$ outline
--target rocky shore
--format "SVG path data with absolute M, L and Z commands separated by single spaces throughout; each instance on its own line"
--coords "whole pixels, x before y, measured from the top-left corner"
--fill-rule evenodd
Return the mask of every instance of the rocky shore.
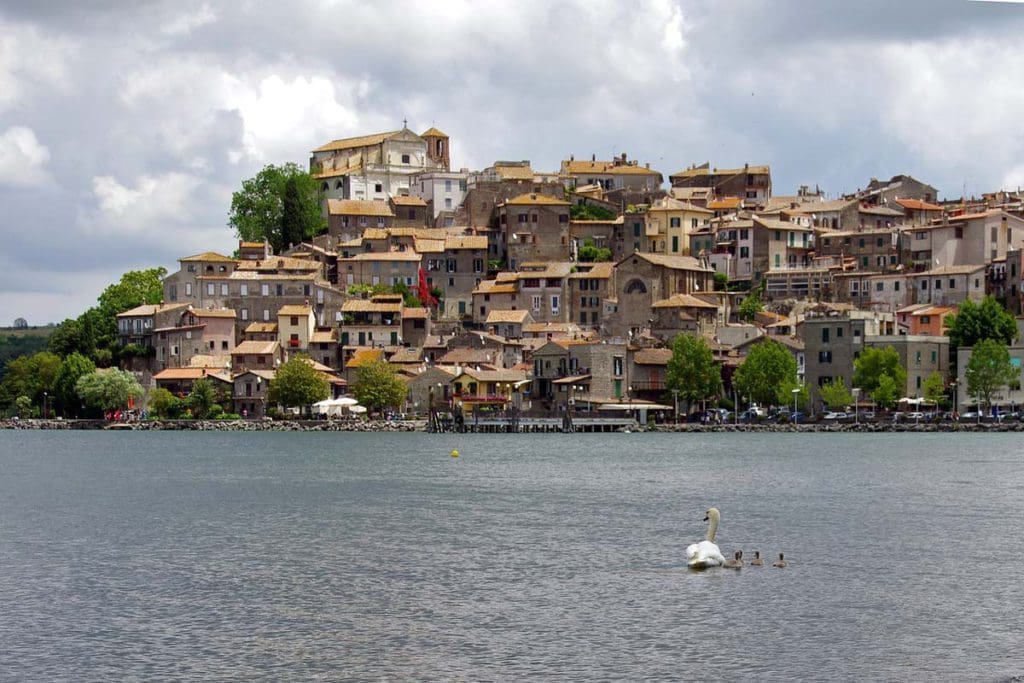
M 114 430 L 137 431 L 165 430 L 224 431 L 322 431 L 345 432 L 426 432 L 426 420 L 392 421 L 356 420 L 155 420 L 127 423 L 112 423 L 102 420 L 30 420 L 0 419 L 0 429 L 35 430 L 49 429 L 64 430 Z M 961 422 L 925 423 L 893 423 L 889 422 L 869 423 L 823 423 L 794 425 L 782 424 L 723 424 L 713 425 L 691 424 L 651 424 L 634 431 L 643 432 L 714 433 L 720 432 L 801 433 L 859 432 L 866 433 L 922 432 L 1024 432 L 1024 422 L 986 423 Z

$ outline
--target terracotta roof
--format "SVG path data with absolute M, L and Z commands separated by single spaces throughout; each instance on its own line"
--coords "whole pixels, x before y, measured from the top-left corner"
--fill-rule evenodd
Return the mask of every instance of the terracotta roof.
M 574 325 L 566 323 L 542 322 L 524 323 L 523 328 L 523 333 L 545 333 L 549 332 L 554 333 L 568 333 L 572 331 Z
M 667 365 L 673 354 L 672 350 L 667 348 L 651 348 L 637 351 L 634 355 L 634 363 L 640 365 Z
M 425 319 L 429 318 L 429 309 L 422 307 L 404 307 L 402 310 L 402 319 Z
M 239 246 L 243 249 L 261 249 L 265 247 L 265 242 L 252 242 L 242 241 Z
M 321 264 L 315 261 L 291 256 L 271 256 L 270 258 L 255 260 L 244 260 L 238 263 L 236 271 L 247 272 L 251 271 L 268 272 L 274 272 L 282 270 L 288 270 L 317 271 L 321 268 Z
M 240 355 L 257 355 L 272 354 L 276 352 L 279 346 L 278 340 L 266 341 L 260 341 L 246 340 L 237 345 L 231 352 L 231 356 Z
M 420 134 L 420 137 L 426 138 L 427 137 L 433 137 L 448 138 L 449 136 L 433 126 L 424 132 Z
M 943 210 L 941 206 L 915 199 L 896 199 L 895 202 L 900 205 L 909 210 L 939 211 Z
M 214 262 L 235 263 L 236 259 L 215 252 L 210 251 L 178 259 L 182 262 L 192 262 L 196 261 L 203 262 Z
M 571 279 L 607 279 L 611 277 L 614 271 L 614 262 L 596 262 L 592 267 L 587 270 L 579 270 L 575 273 L 571 273 L 568 277 Z
M 212 310 L 206 309 L 193 309 L 190 313 L 196 317 L 201 318 L 236 318 L 236 312 L 232 309 L 216 309 Z
M 707 205 L 708 209 L 735 209 L 740 207 L 743 203 L 743 199 L 738 197 L 724 197 L 722 198 L 709 201 Z
M 488 248 L 488 241 L 485 236 L 475 235 L 465 235 L 463 236 L 451 235 L 446 236 L 444 246 L 446 250 L 457 250 L 461 249 L 476 250 L 483 250 Z
M 278 329 L 277 323 L 265 322 L 254 322 L 245 328 L 244 332 L 247 334 L 260 333 L 276 333 Z
M 496 354 L 494 350 L 475 348 L 456 348 L 450 350 L 437 360 L 437 363 L 446 365 L 463 364 L 488 364 L 493 363 Z
M 214 376 L 219 373 L 210 372 L 210 368 L 200 367 L 183 367 L 181 368 L 168 368 L 154 375 L 153 379 L 158 381 L 163 380 L 195 380 L 204 377 Z M 225 378 L 218 377 L 220 380 Z
M 969 220 L 988 217 L 994 215 L 1002 213 L 1001 209 L 992 209 L 990 210 L 973 213 L 968 213 L 951 216 L 949 221 L 956 221 Z
M 534 278 L 555 278 L 568 276 L 572 271 L 574 264 L 570 262 L 553 261 L 551 262 L 525 262 L 520 265 L 520 270 L 515 274 L 519 280 Z
M 946 266 L 938 267 L 927 271 L 911 273 L 905 273 L 909 277 L 923 277 L 949 275 L 960 275 L 973 273 L 985 268 L 985 264 L 977 264 L 973 265 L 968 265 Z
M 717 309 L 717 306 L 691 295 L 682 293 L 678 293 L 668 298 L 654 302 L 651 306 L 653 308 L 700 308 Z
M 372 252 L 364 252 L 355 254 L 347 258 L 338 259 L 339 262 L 356 261 L 417 261 L 421 260 L 421 255 L 412 249 L 404 251 Z
M 426 202 L 420 197 L 400 195 L 391 196 L 391 201 L 398 206 L 403 206 L 426 207 Z
M 793 222 L 755 216 L 753 221 L 767 228 L 773 230 L 781 230 L 808 232 L 813 232 L 813 228 Z
M 630 164 L 621 164 L 617 165 L 611 161 L 572 160 L 563 162 L 566 172 L 573 175 L 587 174 L 604 175 L 653 175 L 662 176 L 659 172 L 642 166 Z
M 697 206 L 689 202 L 683 201 L 670 197 L 664 197 L 654 202 L 649 208 L 647 212 L 661 212 L 684 211 L 706 214 L 714 214 L 712 210 Z
M 507 205 L 527 205 L 525 206 L 538 205 L 569 206 L 569 202 L 546 195 L 537 193 L 526 193 L 507 200 L 502 204 Z
M 516 382 L 524 380 L 528 377 L 525 372 L 517 370 L 487 370 L 465 369 L 463 374 L 482 382 Z
M 314 331 L 310 338 L 310 343 L 333 343 L 338 342 L 337 329 L 333 329 L 329 331 L 321 330 Z
M 534 172 L 529 166 L 513 165 L 500 165 L 496 164 L 494 167 L 495 173 L 500 176 L 503 180 L 532 180 L 534 176 Z
M 189 359 L 188 367 L 195 368 L 204 368 L 220 370 L 224 368 L 227 364 L 227 356 L 203 354 L 196 354 Z
M 157 314 L 155 313 L 170 311 L 179 308 L 184 308 L 189 305 L 186 303 L 176 303 L 172 304 L 147 304 L 141 305 L 118 314 L 116 317 L 127 317 L 150 316 Z
M 653 264 L 676 270 L 690 270 L 711 272 L 712 268 L 700 264 L 699 260 L 693 257 L 637 252 L 621 260 L 618 265 L 634 257 L 643 259 Z
M 233 376 L 236 379 L 245 375 L 250 375 L 250 374 L 268 381 L 274 379 L 276 376 L 276 370 L 248 369 Z
M 490 311 L 486 319 L 485 324 L 505 323 L 523 323 L 529 315 L 529 311 L 525 310 L 509 310 L 499 309 Z
M 308 305 L 286 305 L 281 307 L 278 311 L 278 316 L 306 316 L 312 313 L 313 311 L 312 307 Z
M 334 140 L 319 147 L 311 151 L 315 152 L 320 152 L 350 149 L 380 144 L 387 139 L 402 131 L 391 131 L 382 133 L 368 135 Z
M 423 349 L 419 347 L 410 347 L 401 349 L 393 354 L 388 360 L 391 364 L 417 364 L 422 362 L 423 358 Z
M 416 238 L 414 241 L 414 248 L 417 253 L 443 253 L 445 249 L 445 240 L 425 239 Z
M 354 367 L 359 367 L 383 359 L 384 353 L 383 349 L 367 348 L 358 348 L 349 360 L 345 364 L 345 368 Z
M 322 170 L 318 173 L 313 174 L 315 178 L 322 179 L 345 176 L 362 171 L 362 167 L 360 163 L 355 165 L 336 168 L 334 167 Z
M 348 299 L 342 303 L 342 312 L 399 312 L 402 308 L 402 302 L 383 302 L 360 299 Z
M 395 217 L 387 201 L 379 200 L 327 199 L 329 215 L 371 216 L 376 217 Z

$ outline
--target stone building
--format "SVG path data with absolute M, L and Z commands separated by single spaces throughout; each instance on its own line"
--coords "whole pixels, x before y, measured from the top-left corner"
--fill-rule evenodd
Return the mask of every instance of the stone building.
M 569 202 L 538 193 L 529 193 L 508 199 L 499 205 L 497 209 L 503 251 L 502 256 L 506 261 L 510 270 L 515 270 L 520 263 L 542 261 L 567 261 L 570 255 L 569 234 Z
M 772 185 L 770 167 L 766 165 L 758 166 L 745 165 L 741 168 L 722 169 L 710 168 L 708 162 L 698 166 L 694 166 L 670 176 L 670 182 L 673 187 L 696 187 L 713 189 L 716 196 L 723 197 L 736 197 L 750 200 L 756 203 L 765 203 L 771 196 Z
M 713 290 L 712 268 L 692 257 L 642 253 L 638 252 L 619 261 L 614 267 L 615 281 L 614 297 L 617 303 L 616 311 L 606 319 L 606 333 L 613 336 L 625 337 L 628 332 L 638 333 L 642 330 L 649 330 L 652 322 L 652 305 L 657 301 L 679 294 L 707 293 Z
M 869 336 L 877 344 L 883 342 L 882 337 L 896 339 L 897 328 L 893 314 L 854 310 L 841 312 L 832 310 L 823 312 L 809 311 L 803 322 L 800 330 L 805 347 L 805 382 L 809 386 L 813 405 L 821 407 L 819 388 L 835 379 L 842 379 L 848 388 L 852 386 L 853 361 L 862 351 Z

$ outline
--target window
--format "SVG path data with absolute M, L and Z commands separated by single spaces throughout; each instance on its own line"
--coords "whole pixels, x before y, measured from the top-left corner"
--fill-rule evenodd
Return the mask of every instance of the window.
M 843 337 L 843 328 L 841 327 L 837 327 L 836 330 L 836 338 L 838 339 Z
M 473 272 L 478 273 L 483 272 L 484 268 L 484 262 L 482 258 L 477 258 L 473 260 Z
M 452 182 L 449 178 L 444 181 L 444 188 L 446 192 L 451 192 L 452 188 Z
M 457 261 L 453 258 L 449 258 L 446 262 L 446 268 L 447 272 L 452 273 L 457 272 Z
M 675 253 L 679 251 L 679 240 L 678 236 L 673 235 L 671 239 L 672 239 L 672 252 Z
M 565 224 L 569 222 L 569 214 L 559 214 L 559 215 L 558 219 L 560 224 Z
M 240 285 L 240 295 L 243 296 L 247 296 L 248 294 L 248 285 L 244 283 Z
M 830 364 L 832 361 L 832 351 L 819 351 L 819 355 L 818 359 L 819 363 Z
M 449 197 L 445 198 L 444 203 L 446 209 L 451 209 L 453 206 L 452 198 Z
M 225 283 L 221 283 L 221 296 L 228 296 L 229 292 L 229 285 Z
M 517 220 L 519 224 L 524 224 L 528 223 L 529 219 L 529 218 L 528 214 L 524 213 L 519 213 L 521 214 L 518 214 Z
M 409 164 L 410 162 L 410 155 L 408 154 L 405 154 L 401 155 L 401 163 L 404 164 Z
M 681 227 L 681 219 L 678 217 L 670 217 L 670 228 L 677 228 Z
M 244 308 L 242 308 L 240 313 L 242 322 L 243 321 L 247 321 L 248 319 L 248 309 Z
M 749 256 L 749 247 L 745 246 L 741 246 L 740 249 L 740 258 L 748 258 Z
M 550 300 L 551 310 L 552 314 L 558 314 L 560 306 L 559 295 L 551 295 Z
M 265 321 L 269 321 L 270 319 L 270 313 L 269 309 L 264 309 L 263 312 L 263 320 Z
M 921 290 L 927 290 L 928 286 L 928 284 L 927 280 L 922 280 L 921 283 Z
M 538 221 L 538 214 L 535 212 L 531 212 L 530 217 L 532 223 L 537 223 Z
M 900 281 L 896 280 L 898 281 L 894 281 L 893 286 L 894 291 L 896 292 L 900 291 Z
M 821 339 L 822 343 L 828 343 L 830 340 L 830 335 L 829 328 L 823 326 L 822 331 Z
M 269 284 L 262 284 L 261 287 L 261 295 L 265 297 L 265 296 L 269 296 Z
M 214 295 L 214 284 L 212 283 L 207 283 L 207 293 L 210 297 Z
M 187 272 L 192 272 L 192 273 L 196 272 L 196 268 L 195 264 L 188 264 L 187 268 Z
M 613 375 L 623 375 L 623 357 L 619 356 L 615 356 L 613 359 Z
M 865 240 L 864 238 L 860 238 L 859 241 L 859 246 L 860 248 L 864 248 L 865 246 Z
M 927 238 L 927 232 L 921 231 L 917 232 L 915 232 L 914 235 L 915 240 L 923 240 Z
M 539 312 L 541 308 L 541 296 L 537 295 L 533 295 L 531 298 L 532 311 Z
M 955 285 L 956 283 L 955 279 L 950 278 L 949 283 L 949 287 L 948 287 L 950 290 L 955 289 Z
M 281 284 L 276 284 L 275 286 L 276 296 L 283 296 L 283 285 Z
M 192 295 L 192 283 L 186 283 L 185 288 L 185 293 L 186 297 L 191 297 Z
M 642 229 L 642 224 L 639 222 L 633 222 L 633 233 L 634 237 L 640 237 Z
M 880 292 L 884 291 L 884 283 L 880 281 L 875 283 L 875 291 Z
M 930 354 L 931 362 L 933 364 L 937 362 L 937 351 L 933 350 L 932 350 Z

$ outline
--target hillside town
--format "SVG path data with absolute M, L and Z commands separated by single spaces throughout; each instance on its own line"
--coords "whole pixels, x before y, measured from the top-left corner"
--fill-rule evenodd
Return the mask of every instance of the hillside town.
M 634 416 L 642 420 L 684 420 L 725 400 L 737 410 L 760 410 L 734 386 L 733 375 L 757 346 L 776 341 L 795 361 L 801 410 L 813 416 L 832 408 L 822 389 L 841 383 L 852 392 L 851 409 L 873 410 L 873 400 L 854 385 L 855 361 L 868 349 L 895 349 L 905 374 L 897 393 L 906 410 L 921 406 L 929 379 L 937 375 L 952 411 L 966 412 L 982 403 L 965 388 L 971 348 L 951 348 L 947 324 L 963 305 L 993 297 L 1015 317 L 1021 313 L 1024 204 L 1021 193 L 997 191 L 978 198 L 941 199 L 935 187 L 908 174 L 869 180 L 852 194 L 828 198 L 817 188 L 805 186 L 777 195 L 766 160 L 723 168 L 704 162 L 668 174 L 624 153 L 610 159 L 588 154 L 568 157 L 554 170 L 534 169 L 529 160 L 497 161 L 483 170 L 451 169 L 449 136 L 433 127 L 419 134 L 403 129 L 330 141 L 311 151 L 308 170 L 319 184 L 327 231 L 274 252 L 268 242 L 239 241 L 237 253 L 182 254 L 177 269 L 162 280 L 163 300 L 118 314 L 118 343 L 148 350 L 121 361 L 144 385 L 185 396 L 202 377 L 229 393 L 234 412 L 254 419 L 268 414 L 267 390 L 281 365 L 300 353 L 329 381 L 332 397 L 343 397 L 366 364 L 386 360 L 408 389 L 396 412 L 459 422 L 490 414 Z M 699 337 L 710 351 L 721 380 L 715 395 L 696 405 L 668 383 L 673 341 L 680 335 Z M 1008 407 L 1024 400 L 1019 381 L 1007 383 L 990 401 Z M 1010 344 L 1009 353 L 1019 374 L 1024 347 Z

